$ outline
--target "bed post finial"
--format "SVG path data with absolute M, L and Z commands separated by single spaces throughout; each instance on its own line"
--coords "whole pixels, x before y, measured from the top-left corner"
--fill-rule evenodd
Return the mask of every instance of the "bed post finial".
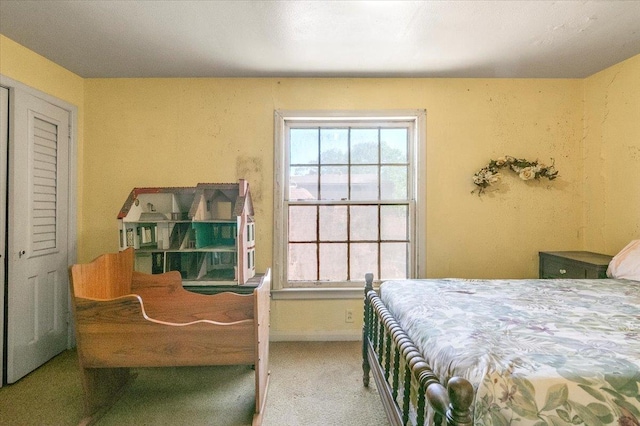
M 450 405 L 447 415 L 447 425 L 466 426 L 473 426 L 473 420 L 471 407 L 474 397 L 474 391 L 473 387 L 469 381 L 460 377 L 452 377 L 447 383 Z
M 365 276 L 366 285 L 365 286 L 365 295 L 368 291 L 373 290 L 373 273 L 366 273 Z

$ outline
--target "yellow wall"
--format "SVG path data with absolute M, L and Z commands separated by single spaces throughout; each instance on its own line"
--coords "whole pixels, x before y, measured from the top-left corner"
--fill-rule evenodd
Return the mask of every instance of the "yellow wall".
M 103 252 L 117 249 L 116 214 L 133 186 L 193 185 L 198 182 L 249 180 L 256 210 L 257 232 L 257 264 L 259 271 L 271 264 L 273 173 L 273 109 L 427 109 L 427 231 L 428 251 L 426 257 L 428 276 L 501 277 L 531 277 L 537 275 L 537 251 L 580 248 L 582 181 L 582 82 L 578 80 L 380 79 L 93 79 L 86 81 L 85 214 L 84 256 L 91 258 Z M 554 158 L 561 175 L 557 181 L 525 183 L 507 174 L 499 191 L 479 197 L 473 194 L 472 174 L 491 158 L 505 154 L 546 161 Z
M 0 74 L 52 96 L 67 102 L 77 107 L 77 140 L 78 162 L 77 166 L 78 196 L 77 200 L 78 210 L 78 235 L 81 235 L 80 228 L 82 220 L 82 171 L 84 120 L 84 79 L 4 36 L 0 34 Z
M 8 38 L 0 34 L 0 73 L 8 77 L 77 106 L 81 108 L 84 101 L 84 80 L 77 75 L 41 56 Z
M 640 54 L 585 79 L 585 191 L 584 206 L 586 237 L 585 248 L 602 251 L 615 254 L 631 240 L 640 238 Z
M 536 277 L 538 251 L 582 248 L 582 107 L 583 85 L 581 80 L 433 79 L 87 79 L 86 84 L 85 162 L 84 183 L 83 259 L 90 259 L 105 251 L 117 250 L 116 216 L 130 190 L 136 186 L 176 186 L 247 178 L 251 186 L 257 224 L 257 269 L 262 270 L 271 265 L 273 174 L 273 109 L 427 109 L 427 253 L 424 259 L 429 277 Z M 273 302 L 272 332 L 285 337 L 352 334 L 360 325 L 344 323 L 344 309 L 359 311 L 360 301 L 301 301 L 279 300 Z M 561 177 L 556 180 L 525 183 L 508 174 L 497 193 L 474 196 L 471 175 L 490 159 L 505 154 L 544 161 L 554 158 Z
M 79 180 L 79 261 L 86 261 L 106 251 L 117 251 L 116 215 L 132 187 L 192 185 L 199 182 L 235 181 L 242 177 L 250 181 L 257 222 L 257 269 L 279 266 L 271 264 L 273 205 L 273 109 L 297 110 L 427 109 L 427 229 L 427 252 L 424 258 L 428 277 L 537 277 L 537 251 L 583 249 L 613 253 L 640 233 L 640 192 L 635 190 L 640 172 L 638 76 L 640 72 L 640 55 L 584 80 L 522 79 L 90 79 L 84 80 L 1 36 L 0 73 L 78 105 L 80 121 Z M 275 300 L 272 304 L 272 334 L 279 338 L 349 338 L 357 336 L 362 321 L 356 313 L 356 323 L 344 323 L 345 309 L 361 310 L 361 299 L 347 300 L 305 301 Z M 498 189 L 481 197 L 472 194 L 471 176 L 491 158 L 506 154 L 549 162 L 553 157 L 561 176 L 555 181 L 523 182 L 508 172 Z

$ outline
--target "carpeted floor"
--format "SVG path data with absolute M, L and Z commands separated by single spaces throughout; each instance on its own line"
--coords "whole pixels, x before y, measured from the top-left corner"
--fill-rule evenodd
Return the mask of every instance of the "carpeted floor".
M 273 342 L 270 351 L 270 365 L 271 377 L 263 426 L 312 425 L 382 426 L 388 424 L 381 406 L 379 397 L 372 380 L 369 388 L 362 387 L 361 342 Z M 223 367 L 199 367 L 136 369 L 138 375 L 119 400 L 98 422 L 98 426 L 133 425 L 185 425 L 238 426 L 251 424 L 254 407 L 254 375 L 249 366 L 227 366 Z M 76 425 L 82 416 L 82 394 L 75 351 L 66 351 L 15 384 L 0 388 L 0 425 Z

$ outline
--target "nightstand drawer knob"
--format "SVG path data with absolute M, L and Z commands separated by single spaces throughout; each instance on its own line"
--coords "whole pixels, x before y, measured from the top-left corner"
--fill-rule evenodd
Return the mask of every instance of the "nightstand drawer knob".
M 559 273 L 563 275 L 567 273 L 566 269 L 561 269 L 560 268 Z

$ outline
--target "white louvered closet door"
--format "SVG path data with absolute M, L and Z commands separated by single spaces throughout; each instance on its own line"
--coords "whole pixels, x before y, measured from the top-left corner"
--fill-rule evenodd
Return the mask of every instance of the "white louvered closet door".
M 16 90 L 12 123 L 13 127 L 9 142 L 9 234 L 7 362 L 7 383 L 13 383 L 67 348 L 68 331 L 68 239 L 68 186 L 69 112 L 32 95 Z

